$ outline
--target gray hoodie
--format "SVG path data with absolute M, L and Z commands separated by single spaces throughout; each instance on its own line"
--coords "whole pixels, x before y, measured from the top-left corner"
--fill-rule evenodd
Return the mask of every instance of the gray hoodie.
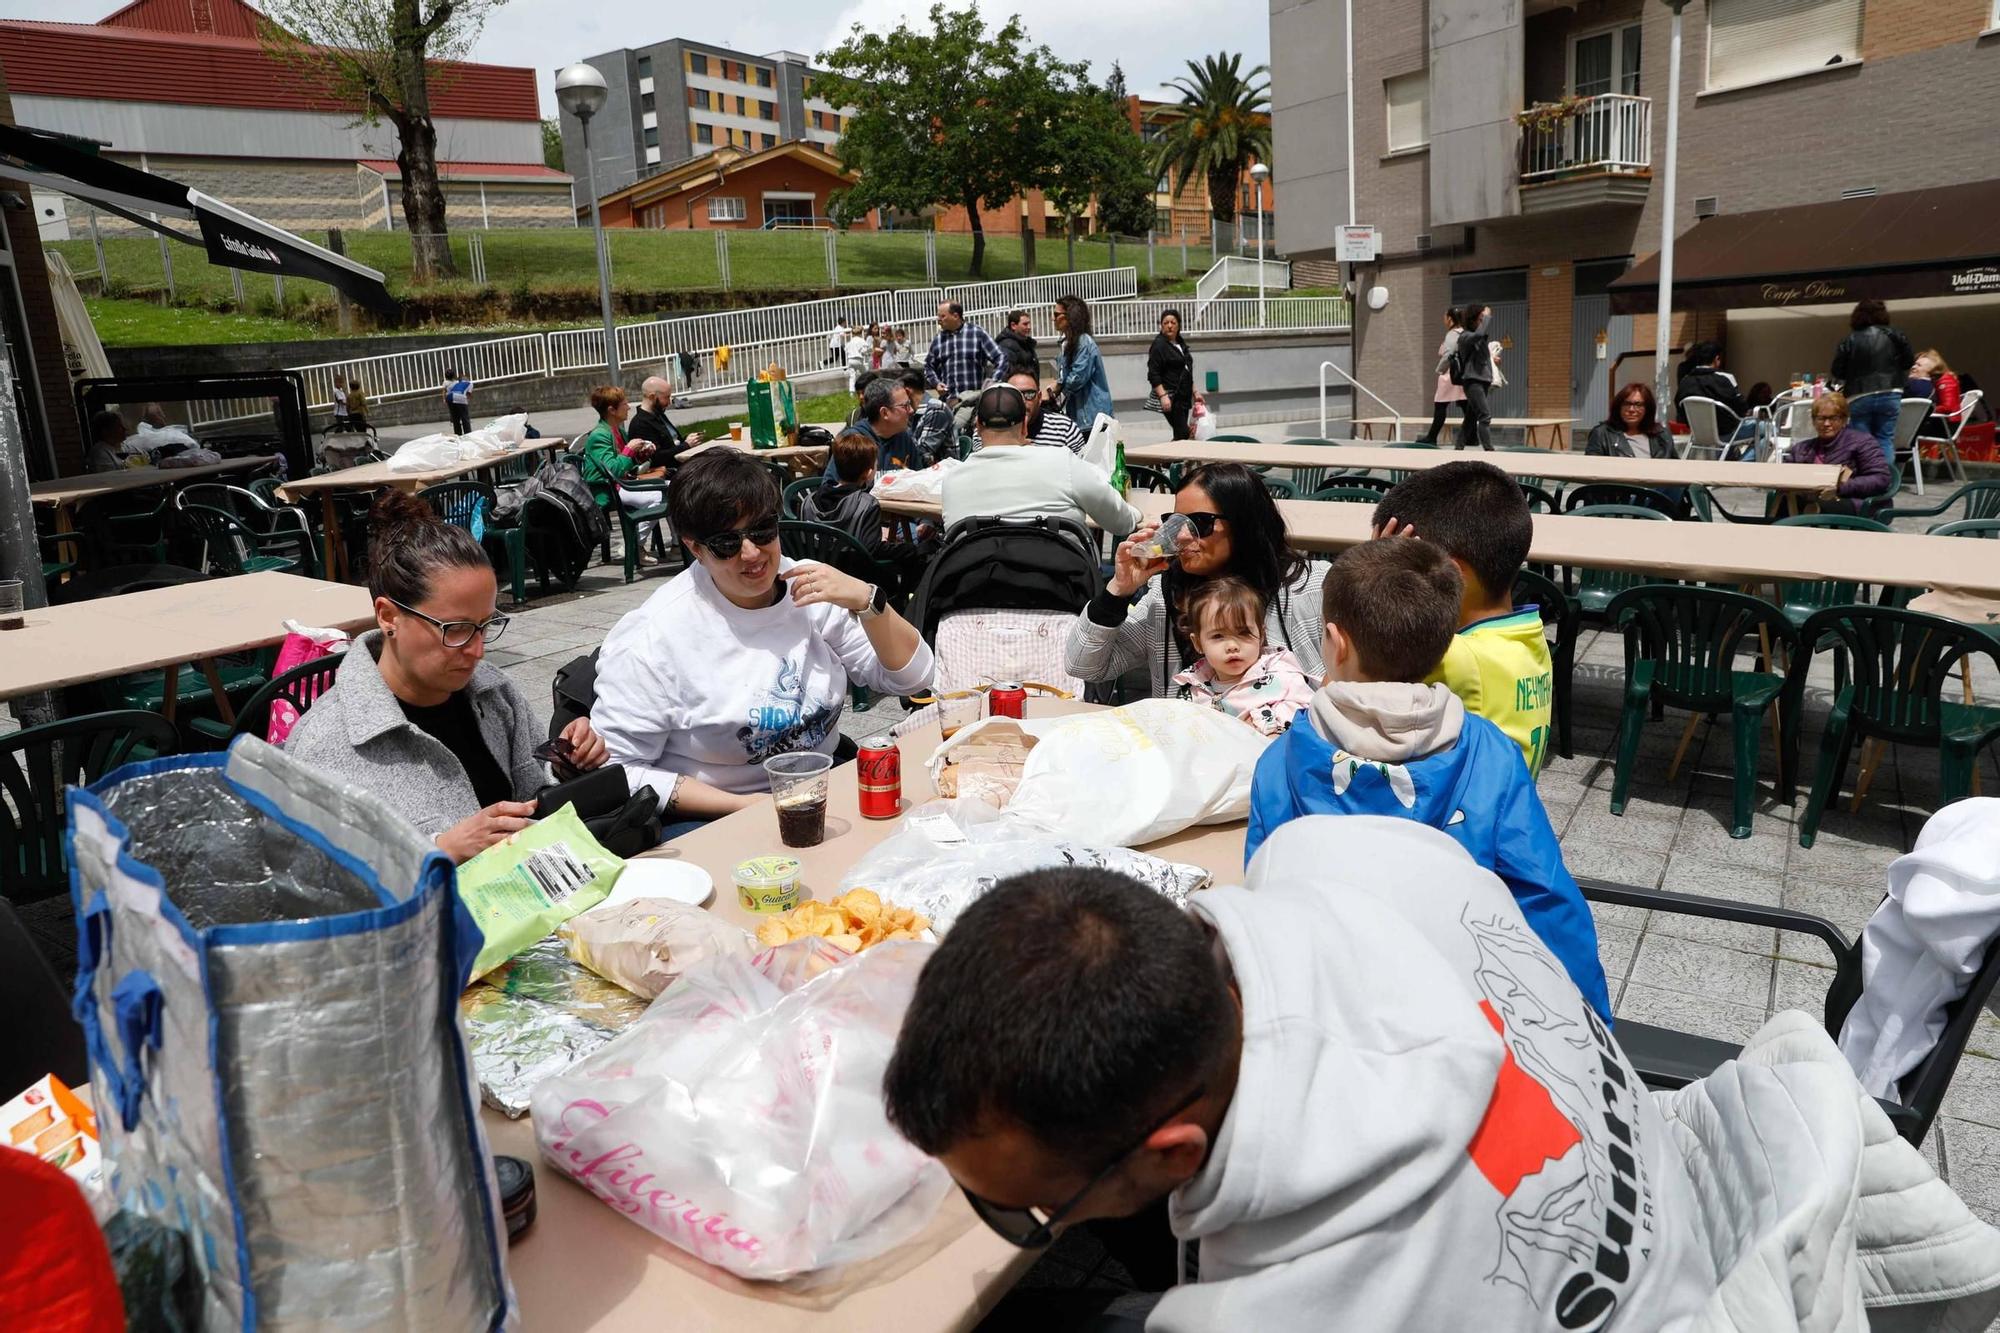
M 1148 1319 L 1150 1333 L 1418 1330 L 1650 1330 L 1680 1326 L 1701 1308 L 1717 1279 L 1699 1234 L 1689 1179 L 1652 1098 L 1554 957 L 1527 926 L 1506 887 L 1440 831 L 1398 819 L 1310 815 L 1279 827 L 1253 860 L 1245 886 L 1196 894 L 1189 907 L 1217 929 L 1241 990 L 1244 1041 L 1237 1088 L 1206 1165 L 1168 1199 L 1175 1235 L 1201 1241 L 1201 1281 L 1169 1291 Z

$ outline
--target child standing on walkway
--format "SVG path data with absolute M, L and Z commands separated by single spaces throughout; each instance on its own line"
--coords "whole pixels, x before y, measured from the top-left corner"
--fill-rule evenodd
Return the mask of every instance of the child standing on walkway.
M 461 377 L 457 368 L 447 368 L 445 372 L 444 399 L 456 435 L 471 434 L 471 423 L 469 405 L 469 395 L 472 385 L 471 380 Z

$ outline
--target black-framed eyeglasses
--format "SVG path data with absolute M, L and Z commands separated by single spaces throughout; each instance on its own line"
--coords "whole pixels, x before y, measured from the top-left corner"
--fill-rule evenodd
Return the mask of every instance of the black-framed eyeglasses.
M 776 518 L 766 523 L 743 529 L 725 531 L 694 540 L 718 559 L 725 560 L 735 558 L 746 541 L 755 546 L 764 546 L 776 541 L 780 535 Z
M 433 626 L 439 631 L 443 646 L 450 649 L 459 649 L 468 646 L 476 636 L 489 644 L 497 640 L 510 622 L 510 616 L 498 613 L 481 622 L 461 620 L 443 621 L 393 599 L 388 599 L 402 611 Z
M 1182 512 L 1180 516 L 1189 522 L 1197 539 L 1206 539 L 1213 535 L 1221 516 L 1212 512 L 1198 512 Z
M 1135 1142 L 1118 1154 L 1065 1202 L 1048 1212 L 1032 1208 L 1003 1206 L 985 1199 L 963 1186 L 961 1190 L 974 1211 L 991 1230 L 1018 1248 L 1033 1250 L 1045 1248 L 1053 1242 L 1058 1225 L 1081 1204 L 1082 1200 L 1111 1176 L 1158 1131 L 1198 1102 L 1206 1093 L 1205 1085 L 1200 1086 L 1140 1134 Z

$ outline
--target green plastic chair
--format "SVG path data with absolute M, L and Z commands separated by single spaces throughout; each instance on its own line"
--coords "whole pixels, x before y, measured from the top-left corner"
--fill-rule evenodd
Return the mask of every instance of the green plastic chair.
M 1746 514 L 1731 510 L 1721 504 L 1707 486 L 1693 485 L 1686 489 L 1694 512 L 1701 521 L 1712 522 L 1718 520 L 1745 525 L 1767 525 L 1775 521 L 1771 513 L 1755 514 Z
M 800 477 L 787 483 L 782 492 L 781 509 L 783 517 L 797 520 L 804 517 L 804 499 L 825 484 L 822 476 Z
M 66 788 L 90 784 L 127 762 L 173 754 L 179 741 L 173 726 L 157 714 L 135 710 L 86 714 L 24 728 L 0 738 L 0 820 L 0 894 L 15 904 L 31 903 L 70 891 L 66 852 L 68 820 Z
M 1674 584 L 1645 584 L 1620 592 L 1606 608 L 1607 618 L 1625 634 L 1628 668 L 1610 807 L 1615 816 L 1623 813 L 1647 715 L 1657 705 L 1667 705 L 1705 716 L 1730 713 L 1734 736 L 1732 839 L 1749 838 L 1765 712 L 1786 690 L 1788 676 L 1769 670 L 1738 670 L 1734 662 L 1747 641 L 1763 653 L 1778 645 L 1796 646 L 1798 632 L 1777 609 L 1759 598 L 1714 588 Z M 1789 802 L 1796 785 L 1797 709 L 1781 708 L 1778 791 Z
M 1209 443 L 1261 443 L 1254 437 L 1245 435 L 1227 434 L 1221 434 L 1209 437 Z
M 1439 446 L 1433 443 L 1390 441 L 1378 447 L 1390 449 L 1438 450 Z M 1389 477 L 1391 485 L 1397 484 L 1414 474 L 1412 470 L 1390 470 Z
M 1290 482 L 1264 475 L 1261 479 L 1273 499 L 1296 499 L 1296 491 Z
M 1173 484 L 1166 472 L 1148 466 L 1128 463 L 1126 469 L 1128 492 L 1172 494 Z
M 1884 510 L 1880 516 L 1885 519 L 1931 517 L 1938 517 L 1962 501 L 1965 505 L 1964 520 L 2000 519 L 2000 480 L 1979 480 L 1961 486 L 1935 505 L 1916 507 L 1894 507 Z
M 1381 493 L 1368 488 L 1339 485 L 1326 485 L 1315 490 L 1305 498 L 1316 501 L 1378 504 L 1382 497 Z
M 1594 617 L 1604 615 L 1611 601 L 1620 593 L 1628 589 L 1660 581 L 1648 573 L 1582 567 L 1573 572 L 1578 582 L 1573 597 L 1580 613 Z M 1581 507 L 1568 511 L 1571 516 L 1654 521 L 1669 521 L 1667 515 L 1655 509 L 1636 506 L 1606 504 Z
M 1981 630 L 1950 619 L 1892 607 L 1846 606 L 1824 610 L 1807 621 L 1798 638 L 1803 645 L 1835 641 L 1851 660 L 1851 681 L 1835 693 L 1820 744 L 1818 769 L 1800 827 L 1800 847 L 1812 847 L 1824 809 L 1839 791 L 1854 744 L 1867 738 L 1940 750 L 1940 805 L 1967 796 L 1979 753 L 2000 736 L 2000 708 L 1952 702 L 1944 695 L 1953 667 L 1969 672 L 1971 657 L 1984 656 L 2000 668 L 2000 643 Z M 1807 672 L 1796 665 L 1788 685 L 1787 715 L 1796 718 Z M 1869 775 L 1865 769 L 1857 784 L 1857 804 L 1866 789 Z
M 1681 505 L 1675 498 L 1656 488 L 1619 483 L 1584 483 L 1569 489 L 1564 498 L 1565 513 L 1586 507 L 1621 506 L 1651 509 L 1670 519 L 1681 511 Z
M 1794 527 L 1817 527 L 1856 531 L 1881 532 L 1891 532 L 1889 525 L 1876 518 L 1853 514 L 1837 513 L 1811 513 L 1787 516 L 1777 519 L 1775 525 Z
M 1516 608 L 1531 604 L 1537 607 L 1545 628 L 1554 627 L 1556 634 L 1549 644 L 1553 677 L 1552 718 L 1554 749 L 1565 758 L 1573 757 L 1571 737 L 1571 692 L 1573 683 L 1575 650 L 1579 621 L 1576 607 L 1552 579 L 1532 569 L 1523 569 L 1516 576 L 1511 601 Z
M 897 571 L 894 566 L 876 559 L 861 542 L 846 530 L 822 523 L 799 520 L 780 520 L 780 548 L 783 555 L 797 561 L 810 560 L 822 563 L 893 592 L 897 587 Z M 871 697 L 867 687 L 851 683 L 851 693 L 856 709 L 866 709 Z
M 1866 587 L 1856 581 L 1808 580 L 1803 581 L 1780 581 L 1778 585 L 1778 606 L 1795 626 L 1801 626 L 1813 615 L 1830 607 L 1866 603 Z M 1864 531 L 1889 532 L 1889 528 L 1879 521 L 1856 515 L 1830 514 L 1803 514 L 1776 519 L 1776 526 L 1815 527 Z
M 1328 466 L 1313 467 L 1296 467 L 1289 469 L 1291 483 L 1296 493 L 1308 495 L 1327 484 Z M 1285 439 L 1286 445 L 1337 447 L 1332 441 L 1319 438 L 1302 437 Z
M 444 522 L 472 531 L 483 512 L 489 512 L 495 498 L 494 489 L 482 481 L 451 481 L 427 487 L 418 493 L 419 498 Z
M 636 580 L 641 546 L 638 524 L 650 520 L 662 525 L 655 528 L 655 542 L 670 545 L 661 535 L 666 530 L 668 509 L 664 497 L 669 482 L 663 480 L 620 482 L 622 491 L 658 494 L 661 500 L 643 508 L 633 509 L 619 502 L 615 494 L 610 505 L 617 512 L 623 540 L 623 574 L 625 584 L 631 584 Z
M 1334 471 L 1325 478 L 1324 485 L 1368 490 L 1379 496 L 1386 495 L 1393 485 L 1390 481 L 1367 472 Z
M 172 502 L 176 512 L 183 513 L 189 504 L 200 504 L 229 514 L 258 535 L 264 554 L 293 559 L 310 575 L 319 577 L 319 540 L 305 508 L 286 504 L 269 488 L 277 479 L 263 478 L 246 486 L 216 483 L 197 483 L 177 488 Z M 255 488 L 259 482 L 268 484 L 262 493 Z
M 266 681 L 236 712 L 235 722 L 226 724 L 218 718 L 196 717 L 188 722 L 191 733 L 225 746 L 237 736 L 247 734 L 263 737 L 267 733 L 272 705 L 282 698 L 302 715 L 334 682 L 346 653 L 341 652 L 308 661 Z
M 2000 517 L 1977 519 L 1971 518 L 1957 520 L 1934 526 L 1929 531 L 1929 535 L 1995 539 L 2000 539 Z
M 263 554 L 267 540 L 229 513 L 200 504 L 188 503 L 179 506 L 180 516 L 190 535 L 202 544 L 204 567 L 228 576 L 271 571 L 287 572 L 298 569 L 301 562 L 297 558 Z
M 1559 498 L 1540 485 L 1526 479 L 1518 479 L 1519 487 L 1531 513 L 1557 514 L 1561 512 Z

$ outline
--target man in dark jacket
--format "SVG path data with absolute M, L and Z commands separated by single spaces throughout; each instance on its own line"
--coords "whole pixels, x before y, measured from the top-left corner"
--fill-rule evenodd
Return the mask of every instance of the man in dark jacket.
M 894 567 L 897 576 L 887 590 L 893 598 L 912 595 L 936 546 L 927 524 L 920 528 L 917 541 L 892 541 L 883 539 L 883 514 L 872 492 L 877 460 L 877 440 L 859 427 L 849 427 L 836 438 L 830 451 L 834 476 L 808 495 L 802 508 L 802 518 L 842 529 L 851 535 L 876 559 Z
M 1739 421 L 1746 416 L 1749 410 L 1733 376 L 1722 370 L 1723 350 L 1720 344 L 1712 341 L 1702 341 L 1691 349 L 1675 392 L 1674 403 L 1676 419 L 1687 420 L 1682 405 L 1688 397 L 1709 398 L 1721 404 Z
M 684 451 L 701 443 L 704 438 L 698 431 L 683 437 L 666 415 L 673 396 L 671 384 L 662 377 L 648 377 L 641 385 L 642 405 L 634 411 L 626 429 L 627 438 L 649 441 L 655 445 L 654 461 L 671 472 L 676 469 Z
M 1003 356 L 999 378 L 1004 380 L 1014 367 L 1021 365 L 1033 366 L 1039 376 L 1039 358 L 1036 339 L 1032 332 L 1032 321 L 1028 311 L 1016 309 L 1008 313 L 1005 328 L 995 341 Z
M 1894 438 L 1905 384 L 1916 356 L 1906 336 L 1890 324 L 1885 304 L 1873 298 L 1861 300 L 1850 314 L 1851 333 L 1837 348 L 1828 370 L 1845 397 L 1853 425 L 1875 437 L 1891 470 L 1894 466 Z

